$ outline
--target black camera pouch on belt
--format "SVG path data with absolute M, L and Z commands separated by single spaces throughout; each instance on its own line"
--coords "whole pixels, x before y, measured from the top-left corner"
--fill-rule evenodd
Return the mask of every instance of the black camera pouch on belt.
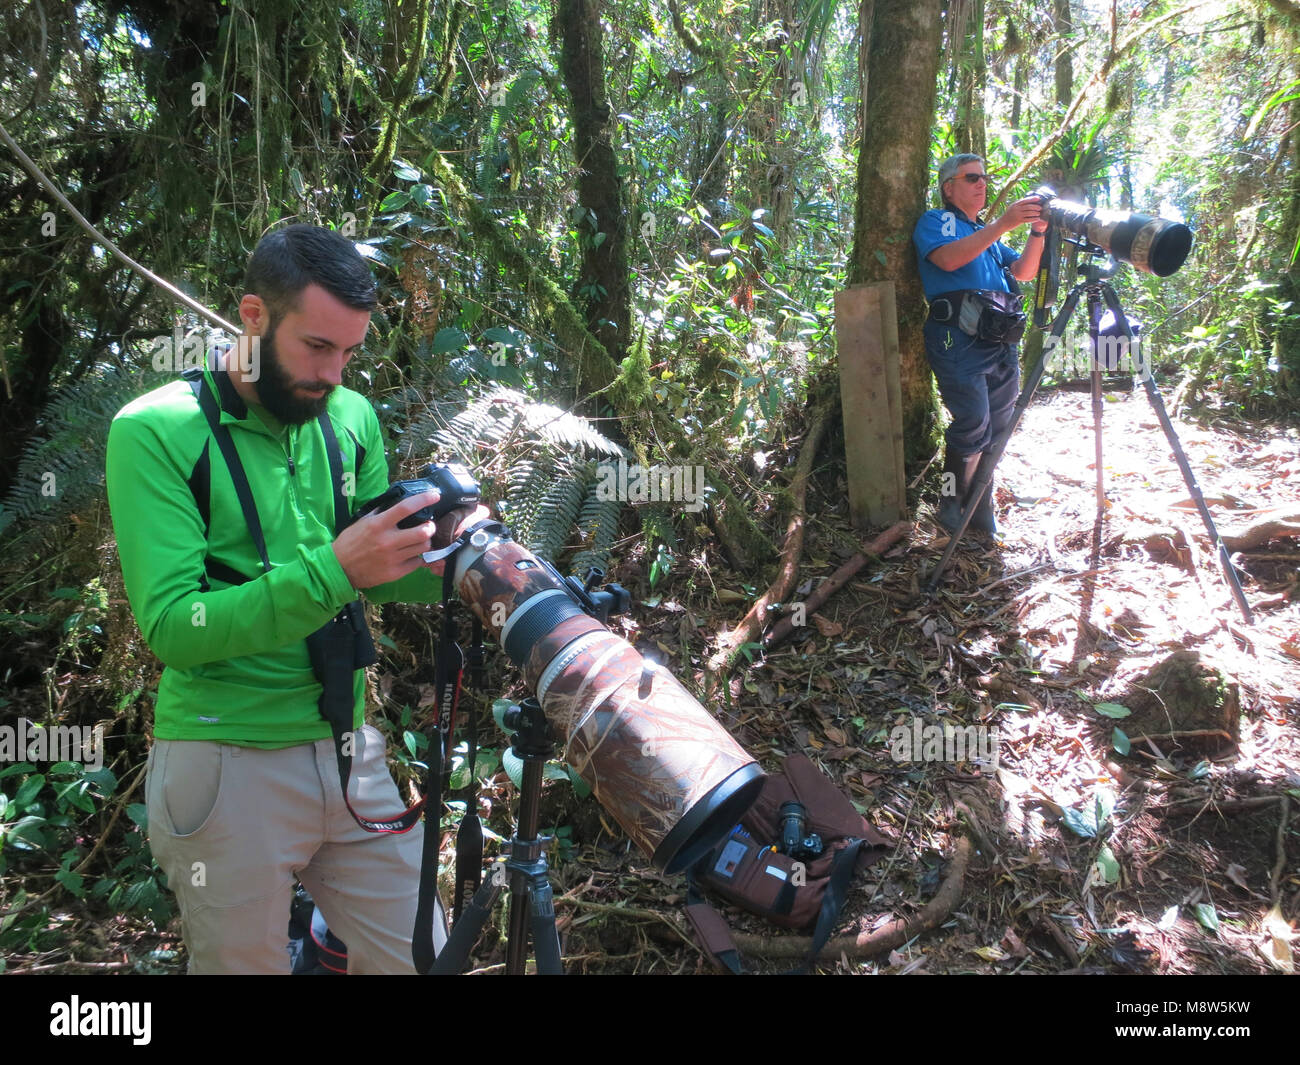
M 1026 314 L 1004 308 L 1011 306 L 1013 298 L 1008 294 L 977 290 L 969 290 L 964 293 L 957 315 L 957 324 L 959 329 L 980 341 L 1003 344 L 1015 344 L 1022 338 L 1027 320 Z
M 314 674 L 323 689 L 319 704 L 320 713 L 333 729 L 347 731 L 353 727 L 353 710 L 354 706 L 353 677 L 355 670 L 375 663 L 377 657 L 360 602 L 355 600 L 346 605 L 336 616 L 319 629 L 309 635 L 306 640 Z

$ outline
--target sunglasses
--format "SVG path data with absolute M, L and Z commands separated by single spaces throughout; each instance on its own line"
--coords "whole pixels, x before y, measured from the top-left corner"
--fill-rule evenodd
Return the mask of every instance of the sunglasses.
M 961 175 L 955 175 L 951 180 L 961 179 L 972 185 L 981 182 L 986 183 L 990 181 L 990 175 L 982 173 L 977 174 L 972 173 Z

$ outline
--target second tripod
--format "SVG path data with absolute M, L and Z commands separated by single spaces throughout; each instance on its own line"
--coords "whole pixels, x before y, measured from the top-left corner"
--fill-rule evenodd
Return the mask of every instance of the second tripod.
M 1058 348 L 1066 327 L 1082 296 L 1087 294 L 1090 338 L 1093 346 L 1093 409 L 1097 436 L 1096 455 L 1098 485 L 1098 519 L 1100 523 L 1104 505 L 1100 428 L 1100 370 L 1095 366 L 1099 350 L 1098 326 L 1103 302 L 1114 318 L 1114 327 L 1126 353 L 1136 342 L 1117 295 L 1109 280 L 1115 270 L 1102 268 L 1095 260 L 1105 252 L 1101 248 L 1082 245 L 1092 260 L 1079 269 L 1083 277 L 1070 291 L 1052 325 L 1049 336 L 1018 397 L 1010 424 L 982 457 L 968 492 L 960 523 L 925 586 L 927 591 L 933 593 L 984 495 L 990 491 L 994 473 L 1042 378 L 1047 356 Z M 1220 561 L 1224 578 L 1247 624 L 1253 623 L 1253 616 L 1225 544 L 1220 537 L 1189 462 L 1167 412 L 1149 365 L 1142 365 L 1139 377 Z

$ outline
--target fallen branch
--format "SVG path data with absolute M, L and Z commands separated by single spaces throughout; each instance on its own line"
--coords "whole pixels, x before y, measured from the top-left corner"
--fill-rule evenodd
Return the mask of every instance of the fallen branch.
M 1197 816 L 1207 811 L 1218 813 L 1231 813 L 1251 811 L 1279 803 L 1283 800 L 1284 796 L 1261 796 L 1235 800 L 1225 800 L 1217 802 L 1210 800 L 1194 799 L 1170 804 L 1166 809 L 1168 813 L 1178 813 L 1189 812 L 1195 808 L 1198 812 Z
M 957 843 L 948 874 L 933 898 L 920 912 L 907 920 L 896 919 L 873 931 L 838 937 L 829 941 L 822 952 L 822 957 L 833 958 L 841 954 L 851 958 L 866 958 L 895 949 L 916 936 L 932 929 L 943 923 L 961 899 L 965 875 L 971 855 L 970 839 L 963 838 Z M 735 935 L 734 940 L 739 950 L 745 955 L 782 960 L 799 960 L 806 958 L 812 947 L 811 937 Z
M 1281 799 L 1281 806 L 1276 837 L 1276 860 L 1270 875 L 1270 901 L 1273 908 L 1277 908 L 1280 901 L 1281 880 L 1286 864 L 1286 838 L 1290 817 L 1290 807 L 1289 796 L 1283 795 Z
M 1178 730 L 1161 732 L 1156 734 L 1146 734 L 1130 737 L 1130 744 L 1135 745 L 1146 742 L 1154 742 L 1173 739 L 1219 737 L 1230 742 L 1235 742 L 1230 733 L 1221 729 L 1199 729 L 1195 730 Z
M 63 962 L 31 966 L 23 968 L 9 970 L 11 975 L 24 975 L 40 973 L 54 973 L 74 971 L 106 972 L 128 970 L 134 966 L 130 961 L 120 962 L 65 961 Z
M 786 600 L 794 589 L 801 555 L 806 517 L 805 508 L 807 483 L 821 439 L 826 429 L 832 404 L 827 400 L 814 409 L 805 441 L 799 455 L 791 488 L 793 507 L 782 548 L 780 568 L 777 577 L 734 629 L 722 635 L 719 649 L 711 659 L 708 668 L 714 675 L 729 671 L 739 659 L 741 646 L 756 641 L 762 627 L 762 621 L 770 605 Z
M 1259 520 L 1248 526 L 1229 530 L 1221 530 L 1221 537 L 1226 547 L 1231 551 L 1236 552 L 1261 547 L 1272 540 L 1293 537 L 1300 537 L 1300 511 L 1288 511 L 1280 513 L 1274 511 L 1262 520 Z
M 912 529 L 912 522 L 903 521 L 895 524 L 880 534 L 823 582 L 804 600 L 805 616 L 814 613 L 870 560 L 879 556 Z M 780 619 L 763 639 L 765 648 L 770 648 L 790 636 L 796 626 L 792 617 L 788 616 Z

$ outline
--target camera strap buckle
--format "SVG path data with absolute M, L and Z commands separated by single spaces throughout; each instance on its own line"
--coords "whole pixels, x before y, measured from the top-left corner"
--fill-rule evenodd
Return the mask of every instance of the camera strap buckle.
M 466 530 L 446 547 L 422 553 L 421 557 L 425 563 L 431 563 L 448 558 L 463 547 L 468 546 L 483 548 L 488 545 L 488 531 L 495 532 L 502 538 L 509 539 L 509 530 L 498 520 L 489 518 L 481 520 Z

